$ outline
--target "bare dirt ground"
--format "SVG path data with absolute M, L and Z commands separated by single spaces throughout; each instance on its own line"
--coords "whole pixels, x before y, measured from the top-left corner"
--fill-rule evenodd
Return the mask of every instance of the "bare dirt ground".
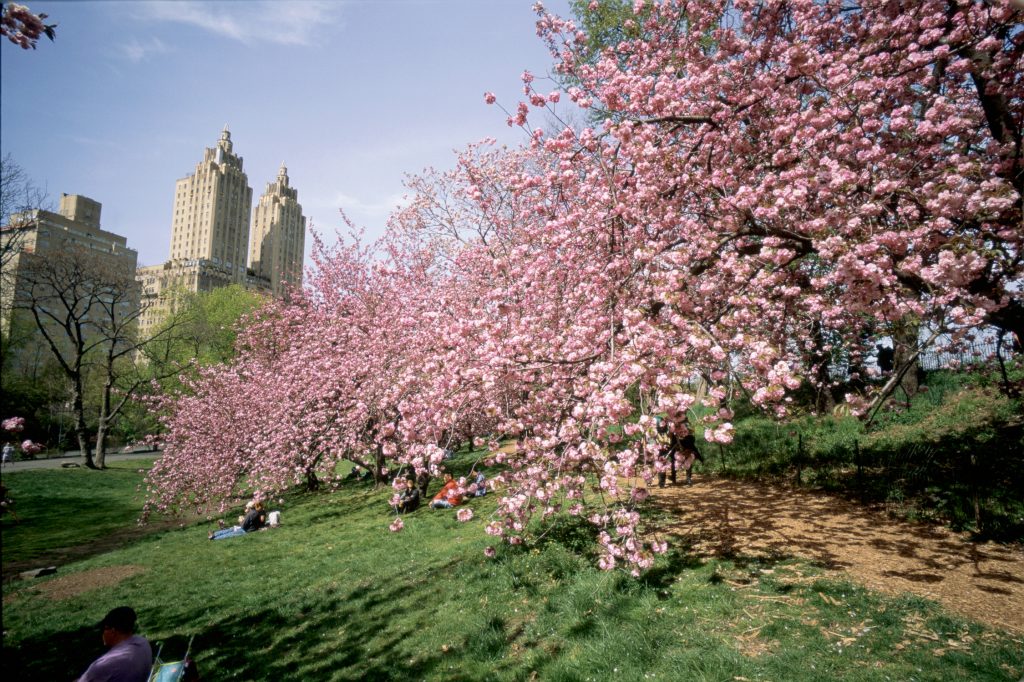
M 651 489 L 655 501 L 674 513 L 676 520 L 663 530 L 689 543 L 697 556 L 748 557 L 803 557 L 868 588 L 895 594 L 910 592 L 936 601 L 952 611 L 1001 629 L 1024 632 L 1024 547 L 971 542 L 967 536 L 939 527 L 898 521 L 877 510 L 828 494 L 752 482 L 694 476 L 693 486 L 678 485 Z

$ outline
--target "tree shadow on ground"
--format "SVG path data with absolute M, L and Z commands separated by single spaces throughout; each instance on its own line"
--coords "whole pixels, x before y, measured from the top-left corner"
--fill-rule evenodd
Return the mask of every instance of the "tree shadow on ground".
M 430 676 L 440 662 L 441 654 L 411 653 L 403 643 L 418 629 L 415 620 L 392 621 L 384 604 L 404 602 L 414 592 L 423 603 L 430 603 L 430 582 L 410 586 L 393 579 L 325 589 L 322 594 L 308 594 L 298 603 L 231 612 L 209 618 L 201 611 L 158 613 L 147 618 L 148 632 L 171 633 L 159 639 L 165 643 L 165 660 L 180 660 L 193 634 L 192 655 L 203 679 L 219 679 L 218 670 L 232 670 L 234 678 L 249 680 L 292 680 L 315 679 L 355 680 L 370 679 L 418 679 Z M 20 641 L 16 648 L 3 647 L 4 679 L 49 681 L 67 679 L 82 672 L 102 651 L 98 629 L 85 627 L 72 632 L 50 632 Z M 440 566 L 432 570 L 451 570 Z
M 71 679 L 85 671 L 89 664 L 104 652 L 100 629 L 96 627 L 83 627 L 73 631 L 49 633 L 46 637 L 23 639 L 16 648 L 4 645 L 0 666 L 5 680 L 51 682 L 55 680 Z
M 802 489 L 756 482 L 704 477 L 693 486 L 680 486 L 654 492 L 655 503 L 667 511 L 659 529 L 685 544 L 698 558 L 775 557 L 800 557 L 826 569 L 847 571 L 869 586 L 894 592 L 918 592 L 981 621 L 1024 630 L 1024 558 L 1019 547 L 975 543 L 942 527 L 897 521 L 874 509 L 845 498 Z
M 199 524 L 198 518 L 194 517 L 187 519 L 168 519 L 155 522 L 142 526 L 121 527 L 115 532 L 93 539 L 86 543 L 53 548 L 33 554 L 30 558 L 3 562 L 2 573 L 4 583 L 19 579 L 19 573 L 37 568 L 51 566 L 63 566 L 116 550 L 153 535 L 187 526 Z

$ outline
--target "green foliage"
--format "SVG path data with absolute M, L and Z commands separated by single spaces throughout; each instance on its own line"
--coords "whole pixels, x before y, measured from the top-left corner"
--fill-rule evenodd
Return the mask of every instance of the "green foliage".
M 1024 670 L 1014 638 L 946 615 L 924 599 L 883 597 L 846 583 L 823 579 L 816 568 L 791 559 L 701 559 L 676 550 L 641 579 L 597 570 L 585 556 L 586 542 L 574 526 L 555 524 L 546 541 L 529 548 L 499 547 L 494 560 L 482 555 L 489 538 L 481 531 L 495 505 L 493 496 L 473 500 L 474 521 L 459 524 L 451 511 L 421 510 L 406 516 L 403 533 L 388 534 L 387 490 L 349 481 L 330 493 L 288 495 L 281 504 L 284 524 L 278 529 L 218 542 L 207 541 L 208 521 L 125 541 L 124 546 L 60 568 L 58 577 L 5 584 L 3 671 L 6 680 L 71 679 L 102 651 L 94 624 L 107 609 L 126 603 L 137 608 L 143 633 L 179 656 L 191 635 L 200 672 L 207 679 L 284 680 L 435 679 L 439 680 L 730 679 L 843 680 L 908 679 L 1016 679 Z M 19 503 L 26 518 L 39 519 L 39 506 L 79 505 L 69 493 L 110 498 L 114 509 L 131 496 L 140 475 L 126 465 L 124 478 L 62 470 L 23 472 L 10 480 L 23 496 Z M 61 543 L 54 525 L 33 530 L 40 545 Z M 73 512 L 64 516 L 71 533 L 88 533 Z M 58 505 L 39 494 L 47 488 L 62 492 Z M 5 558 L 11 526 L 4 519 Z M 102 576 L 125 575 L 118 583 Z
M 649 10 L 642 13 L 640 17 L 634 16 L 632 0 L 600 0 L 593 4 L 590 0 L 571 0 L 570 7 L 579 27 L 585 32 L 587 39 L 586 61 L 593 62 L 604 49 L 613 49 L 621 41 L 638 39 L 642 34 L 641 22 L 650 14 Z M 594 4 L 594 9 L 589 8 Z
M 164 325 L 177 325 L 172 335 L 174 339 L 167 360 L 183 366 L 194 360 L 200 367 L 225 363 L 236 357 L 235 345 L 238 331 L 237 326 L 244 317 L 257 309 L 263 301 L 259 295 L 236 284 L 203 292 L 186 292 L 178 295 L 175 314 L 165 320 Z
M 184 292 L 177 295 L 174 313 L 166 319 L 156 333 L 162 329 L 167 335 L 167 342 L 151 350 L 148 367 L 151 377 L 156 378 L 164 391 L 174 392 L 182 389 L 182 378 L 194 373 L 194 368 L 227 362 L 234 358 L 239 325 L 245 317 L 259 308 L 263 300 L 260 295 L 234 284 L 205 292 Z M 159 431 L 158 421 L 143 401 L 136 399 L 126 405 L 114 433 L 123 442 L 134 442 Z
M 0 342 L 0 419 L 18 415 L 26 419 L 25 431 L 19 435 L 19 439 L 27 438 L 54 447 L 59 446 L 61 431 L 59 406 L 68 399 L 68 384 L 50 351 L 40 343 L 34 328 L 23 311 L 12 311 L 10 328 Z

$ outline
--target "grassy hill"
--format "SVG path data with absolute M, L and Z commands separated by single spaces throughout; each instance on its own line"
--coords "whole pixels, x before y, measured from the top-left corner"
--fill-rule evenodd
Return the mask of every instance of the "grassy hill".
M 7 473 L 3 479 L 16 498 L 21 524 L 3 518 L 4 588 L 2 668 L 5 680 L 70 680 L 102 651 L 96 623 L 111 607 L 128 603 L 138 611 L 142 633 L 179 657 L 193 634 L 195 656 L 204 680 L 345 680 L 368 679 L 492 680 L 651 680 L 1017 680 L 1024 672 L 1021 635 L 993 630 L 946 614 L 931 602 L 915 597 L 883 597 L 851 584 L 824 578 L 818 568 L 793 558 L 723 560 L 692 555 L 678 547 L 641 579 L 595 569 L 586 530 L 563 520 L 531 548 L 499 548 L 495 559 L 483 556 L 490 539 L 481 530 L 495 504 L 492 496 L 473 501 L 474 520 L 459 524 L 452 511 L 421 510 L 405 517 L 405 531 L 389 534 L 388 492 L 349 482 L 330 492 L 290 495 L 279 504 L 285 524 L 277 529 L 218 542 L 207 541 L 210 520 L 140 535 L 133 522 L 141 501 L 130 502 L 141 479 L 138 464 L 126 463 L 109 472 L 66 470 Z M 53 577 L 8 582 L 8 564 L 55 559 L 68 560 Z

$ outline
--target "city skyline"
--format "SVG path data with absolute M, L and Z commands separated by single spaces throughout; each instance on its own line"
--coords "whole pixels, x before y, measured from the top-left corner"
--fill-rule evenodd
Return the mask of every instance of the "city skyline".
M 140 266 L 135 275 L 142 287 L 142 301 L 145 308 L 140 321 L 141 332 L 148 335 L 175 306 L 179 295 L 185 292 L 202 292 L 234 284 L 280 297 L 291 286 L 302 286 L 302 255 L 306 222 L 296 188 L 290 186 L 287 168 L 282 165 L 274 182 L 269 182 L 253 210 L 253 190 L 244 167 L 244 157 L 235 151 L 229 128 L 225 126 L 214 146 L 206 147 L 193 173 L 176 181 L 173 225 L 168 260 L 161 264 Z
M 196 3 L 30 3 L 32 11 L 45 12 L 58 24 L 56 41 L 27 52 L 7 43 L 2 56 L 3 93 L 0 144 L 54 200 L 62 193 L 86 195 L 104 204 L 104 225 L 127 238 L 143 266 L 163 263 L 169 255 L 175 182 L 192 171 L 195 149 L 206 145 L 227 124 L 254 186 L 273 181 L 284 161 L 312 227 L 331 243 L 336 231 L 347 232 L 337 209 L 341 209 L 372 238 L 382 234 L 387 215 L 401 201 L 403 176 L 431 166 L 443 170 L 455 165 L 455 151 L 488 136 L 513 145 L 526 139 L 522 130 L 507 127 L 502 109 L 484 104 L 483 93 L 491 90 L 510 109 L 522 96 L 519 74 L 528 69 L 543 80 L 551 60 L 535 33 L 531 2 L 408 2 Z M 567 2 L 546 4 L 564 15 Z

